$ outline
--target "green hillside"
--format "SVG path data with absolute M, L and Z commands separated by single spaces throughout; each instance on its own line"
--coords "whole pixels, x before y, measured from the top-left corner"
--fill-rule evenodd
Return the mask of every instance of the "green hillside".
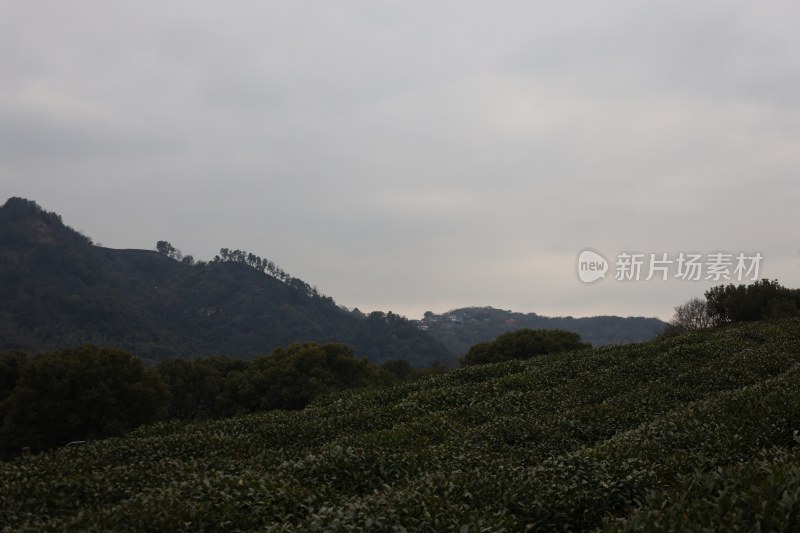
M 800 318 L 777 322 L 755 323 L 630 345 L 545 355 L 529 360 L 467 368 L 387 388 L 355 390 L 324 397 L 300 412 L 274 411 L 258 415 L 192 424 L 168 423 L 143 428 L 128 437 L 76 446 L 0 465 L 0 530 L 17 531 L 107 530 L 122 531 L 497 531 L 548 530 L 797 531 L 800 521 Z

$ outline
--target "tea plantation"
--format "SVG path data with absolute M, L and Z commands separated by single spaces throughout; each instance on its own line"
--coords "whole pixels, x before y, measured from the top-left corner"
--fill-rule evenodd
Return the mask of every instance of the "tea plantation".
M 125 438 L 101 441 L 0 464 L 0 531 L 439 531 L 800 531 L 800 319 L 742 325 L 632 345 L 545 355 L 526 361 L 471 367 L 387 388 L 361 389 L 324 397 L 302 411 L 276 411 L 219 421 L 160 424 L 143 428 Z

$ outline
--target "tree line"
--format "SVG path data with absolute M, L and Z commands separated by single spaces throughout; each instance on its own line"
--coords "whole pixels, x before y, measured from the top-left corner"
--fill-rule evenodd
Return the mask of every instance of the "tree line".
M 748 285 L 739 285 L 729 284 L 712 287 L 704 293 L 704 298 L 694 297 L 685 303 L 675 307 L 673 316 L 664 333 L 669 335 L 738 323 L 800 316 L 800 289 L 793 289 L 782 286 L 777 280 L 769 280 L 763 279 Z
M 269 259 L 261 257 L 246 250 L 221 248 L 218 255 L 213 258 L 211 262 L 216 263 L 239 263 L 264 273 L 276 279 L 310 297 L 317 298 L 333 303 L 333 299 L 320 293 L 315 286 L 312 286 L 300 279 L 292 276 Z M 192 256 L 184 254 L 167 241 L 163 240 L 157 242 L 156 249 L 160 254 L 187 265 L 204 265 L 202 261 L 196 262 Z
M 190 420 L 227 417 L 270 409 L 301 409 L 318 396 L 349 388 L 386 385 L 434 372 L 444 372 L 444 367 L 436 366 L 426 369 L 414 369 L 406 361 L 394 360 L 377 367 L 364 358 L 358 358 L 350 346 L 336 343 L 319 344 L 309 342 L 293 344 L 276 349 L 272 354 L 247 361 L 220 355 L 190 360 L 174 359 L 164 360 L 149 368 L 139 359 L 124 351 L 89 345 L 30 356 L 18 351 L 0 353 L 0 456 L 14 456 L 25 446 L 37 451 L 65 445 L 72 442 L 122 435 L 143 424 L 169 419 Z
M 142 361 L 125 351 L 88 345 L 29 356 L 19 351 L 0 353 L 0 456 L 14 456 L 24 447 L 37 451 L 63 446 L 68 443 L 122 435 L 141 425 L 161 420 L 192 420 L 229 417 L 273 409 L 301 409 L 319 396 L 351 388 L 387 385 L 448 370 L 438 363 L 424 369 L 414 368 L 405 360 L 394 359 L 377 366 L 357 356 L 352 348 L 346 344 L 304 342 L 278 348 L 269 355 L 246 360 L 221 355 L 194 359 L 167 358 L 148 368 Z M 462 366 L 528 358 L 552 352 L 590 347 L 577 334 L 558 330 L 524 330 L 503 334 L 494 341 L 476 345 L 461 362 Z M 395 314 L 371 313 L 367 320 L 377 322 L 405 319 Z
M 246 251 L 237 249 L 233 250 L 226 248 L 221 248 L 219 254 L 215 256 L 212 261 L 217 263 L 224 262 L 240 263 L 267 274 L 306 295 L 313 298 L 318 298 L 329 301 L 333 303 L 332 298 L 327 297 L 319 292 L 315 286 L 311 286 L 307 283 L 300 279 L 292 276 L 270 260 Z

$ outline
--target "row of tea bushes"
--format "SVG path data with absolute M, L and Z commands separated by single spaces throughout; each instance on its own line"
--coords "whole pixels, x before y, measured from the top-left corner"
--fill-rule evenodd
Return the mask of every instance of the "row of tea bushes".
M 640 344 L 547 355 L 527 361 L 471 367 L 391 387 L 347 391 L 320 398 L 301 412 L 276 411 L 216 421 L 162 423 L 145 427 L 124 438 L 100 441 L 0 464 L 0 531 L 112 530 L 117 531 L 401 531 L 642 530 L 702 528 L 722 524 L 748 529 L 799 530 L 797 480 L 800 418 L 800 319 L 738 326 Z

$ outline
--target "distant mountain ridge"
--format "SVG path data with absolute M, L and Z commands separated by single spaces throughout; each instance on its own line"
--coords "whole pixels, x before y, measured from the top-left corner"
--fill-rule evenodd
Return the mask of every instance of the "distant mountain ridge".
M 504 333 L 520 328 L 541 329 L 561 329 L 578 333 L 583 341 L 589 342 L 595 346 L 646 341 L 651 339 L 664 330 L 667 324 L 656 318 L 636 317 L 600 316 L 582 318 L 564 317 L 547 317 L 531 313 L 522 313 L 502 310 L 491 307 L 466 307 L 452 310 L 442 314 L 426 312 L 424 318 L 418 322 L 418 327 L 430 334 L 445 345 L 451 353 L 459 357 L 467 353 L 470 347 L 477 343 L 491 340 Z
M 191 357 L 222 354 L 249 358 L 297 341 L 340 342 L 353 346 L 359 356 L 365 356 L 376 363 L 394 359 L 406 359 L 414 366 L 428 366 L 435 362 L 449 365 L 455 362 L 444 346 L 399 314 L 376 312 L 366 316 L 339 308 L 332 299 L 309 290 L 309 285 L 288 275 L 282 280 L 237 261 L 198 262 L 180 261 L 156 251 L 94 247 L 91 240 L 65 225 L 59 215 L 45 211 L 33 201 L 12 197 L 0 209 L 0 350 L 16 349 L 33 352 L 86 343 L 119 347 L 150 361 L 175 356 Z
M 417 368 L 437 363 L 451 366 L 475 343 L 490 340 L 503 333 L 518 328 L 559 328 L 576 332 L 595 345 L 640 341 L 651 338 L 666 325 L 653 318 L 594 317 L 582 319 L 552 318 L 487 308 L 463 308 L 440 315 L 429 313 L 419 322 L 392 313 L 374 312 L 367 315 L 337 306 L 332 298 L 319 294 L 314 287 L 280 270 L 272 262 L 238 250 L 223 249 L 214 262 L 195 262 L 170 246 L 163 250 L 113 249 L 93 245 L 92 240 L 64 224 L 60 216 L 27 199 L 11 198 L 0 209 L 0 350 L 44 351 L 87 343 L 121 348 L 152 362 L 167 357 L 194 357 L 221 354 L 247 358 L 272 352 L 274 348 L 296 342 L 340 342 L 351 345 L 359 356 L 368 357 L 374 364 L 403 358 Z

